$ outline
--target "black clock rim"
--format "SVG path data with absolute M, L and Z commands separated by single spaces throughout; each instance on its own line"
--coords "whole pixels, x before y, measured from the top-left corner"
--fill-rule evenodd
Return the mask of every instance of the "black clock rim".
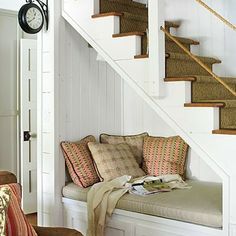
M 43 27 L 44 23 L 44 16 L 42 11 L 40 7 L 37 5 L 33 3 L 29 3 L 24 5 L 20 8 L 18 15 L 18 20 L 21 27 L 24 32 L 31 34 L 35 34 L 39 32 Z M 27 11 L 32 7 L 37 8 L 40 12 L 42 16 L 42 23 L 40 27 L 36 29 L 32 29 L 28 24 L 26 20 L 26 15 Z

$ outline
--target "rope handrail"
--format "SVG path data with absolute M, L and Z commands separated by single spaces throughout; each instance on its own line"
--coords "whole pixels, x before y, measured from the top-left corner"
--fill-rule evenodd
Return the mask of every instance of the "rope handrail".
M 201 0 L 196 0 L 197 2 L 209 11 L 224 23 L 235 31 L 236 31 L 236 26 L 232 24 L 232 23 L 227 20 L 221 15 L 214 10 Z
M 189 51 L 186 47 L 173 36 L 163 27 L 161 25 L 161 30 L 173 41 L 187 54 L 196 62 L 204 69 L 217 81 L 221 84 L 232 94 L 236 97 L 236 91 L 235 91 L 228 85 L 219 77 L 206 65 L 196 56 Z

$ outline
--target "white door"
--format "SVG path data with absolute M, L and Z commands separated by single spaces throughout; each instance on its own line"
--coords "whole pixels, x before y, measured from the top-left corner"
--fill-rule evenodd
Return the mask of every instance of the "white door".
M 22 195 L 22 206 L 25 213 L 28 214 L 33 213 L 37 211 L 37 139 L 36 141 L 37 135 L 36 133 L 37 129 L 37 44 L 36 40 L 26 39 L 21 39 L 20 56 L 20 75 L 21 113 L 21 159 L 20 163 L 21 165 L 21 173 Z

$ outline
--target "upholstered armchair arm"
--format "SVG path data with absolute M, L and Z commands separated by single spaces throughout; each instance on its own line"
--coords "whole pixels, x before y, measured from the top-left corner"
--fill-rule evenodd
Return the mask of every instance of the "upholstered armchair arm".
M 83 236 L 82 234 L 75 230 L 71 229 L 61 228 L 57 228 L 43 227 L 33 226 L 35 230 L 38 235 L 39 236 L 60 236 L 58 235 L 63 236 Z
M 17 183 L 17 179 L 15 175 L 14 174 L 7 171 L 0 171 L 0 185 L 13 183 Z

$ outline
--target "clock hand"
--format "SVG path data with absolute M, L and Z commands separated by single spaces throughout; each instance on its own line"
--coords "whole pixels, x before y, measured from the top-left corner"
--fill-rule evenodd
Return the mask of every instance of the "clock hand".
M 35 21 L 35 17 L 33 18 L 29 21 L 27 22 L 29 23 L 33 21 L 34 19 Z

